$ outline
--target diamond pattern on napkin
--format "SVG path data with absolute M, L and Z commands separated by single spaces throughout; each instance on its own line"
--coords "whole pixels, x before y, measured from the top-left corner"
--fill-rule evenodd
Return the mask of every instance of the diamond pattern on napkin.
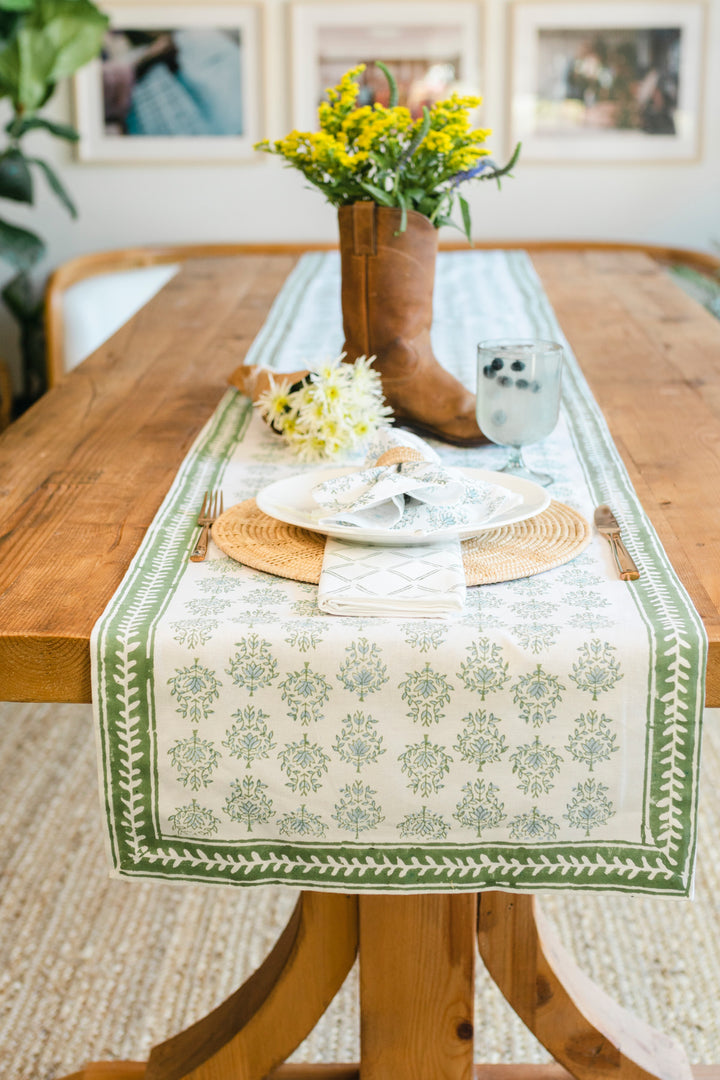
M 462 612 L 465 598 L 465 580 L 460 544 L 457 539 L 409 548 L 368 546 L 327 538 L 317 601 L 320 609 L 332 614 L 376 614 L 415 617 L 448 617 Z

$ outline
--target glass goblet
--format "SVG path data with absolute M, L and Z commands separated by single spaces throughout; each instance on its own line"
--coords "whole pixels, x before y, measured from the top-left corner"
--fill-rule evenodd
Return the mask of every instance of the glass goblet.
M 499 471 L 528 479 L 546 487 L 554 478 L 531 469 L 523 459 L 522 448 L 545 438 L 554 430 L 558 419 L 564 351 L 562 345 L 556 342 L 532 339 L 516 340 L 504 339 L 483 341 L 477 345 L 477 420 L 482 431 L 493 442 L 510 448 L 508 459 Z

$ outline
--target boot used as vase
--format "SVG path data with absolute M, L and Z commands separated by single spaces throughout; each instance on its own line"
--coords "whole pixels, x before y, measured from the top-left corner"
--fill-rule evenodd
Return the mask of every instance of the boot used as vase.
M 339 208 L 342 288 L 341 292 L 346 361 L 351 362 L 360 356 L 376 356 L 375 367 L 381 375 L 385 401 L 393 410 L 396 423 L 424 435 L 460 446 L 475 446 L 487 441 L 475 419 L 475 396 L 439 364 L 433 353 L 430 336 L 438 232 L 429 219 L 419 212 L 407 211 L 407 228 L 401 233 L 401 209 L 380 206 L 372 202 L 359 202 Z

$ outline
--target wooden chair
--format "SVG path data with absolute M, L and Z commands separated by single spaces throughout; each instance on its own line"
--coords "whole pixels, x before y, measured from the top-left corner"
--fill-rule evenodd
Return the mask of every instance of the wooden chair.
M 331 248 L 331 244 L 282 245 L 278 244 L 191 244 L 128 248 L 79 256 L 59 266 L 49 278 L 45 301 L 45 315 L 47 350 L 47 381 L 49 389 L 68 371 L 98 347 L 158 292 L 186 259 L 225 257 L 242 254 L 293 253 L 307 250 Z M 81 335 L 77 335 L 72 324 L 73 316 L 75 323 L 84 304 L 89 324 Z M 94 283 L 99 287 L 83 297 L 78 294 L 84 283 Z M 74 301 L 75 310 L 68 318 L 68 301 Z M 121 290 L 126 295 L 117 297 Z
M 13 397 L 11 380 L 8 368 L 5 362 L 0 359 L 0 431 L 4 430 L 11 422 Z
M 193 258 L 224 257 L 242 254 L 294 254 L 314 250 L 333 250 L 335 243 L 308 243 L 291 244 L 198 244 L 138 247 L 78 256 L 58 267 L 49 279 L 45 305 L 48 387 L 52 387 L 63 375 L 98 347 L 159 291 L 185 260 Z M 702 252 L 658 246 L 625 243 L 570 241 L 496 241 L 474 242 L 477 249 L 498 248 L 524 249 L 530 251 L 587 249 L 643 252 L 668 265 L 683 264 L 707 274 L 717 273 L 720 261 Z M 84 303 L 89 321 L 80 335 L 73 331 Z M 463 241 L 440 244 L 443 250 L 467 250 L 467 244 Z M 98 287 L 79 298 L 79 287 L 94 280 Z M 75 306 L 74 325 L 69 317 L 67 308 Z

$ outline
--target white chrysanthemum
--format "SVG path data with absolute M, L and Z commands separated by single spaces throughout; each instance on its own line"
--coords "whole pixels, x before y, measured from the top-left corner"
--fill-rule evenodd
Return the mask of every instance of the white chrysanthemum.
M 290 392 L 290 383 L 288 379 L 276 382 L 271 374 L 269 381 L 271 385 L 259 395 L 255 405 L 265 421 L 277 430 L 284 431 L 287 423 L 293 418 L 296 411 L 295 394 Z
M 326 361 L 317 366 L 312 369 L 318 381 L 327 385 L 331 385 L 336 382 L 342 382 L 345 376 L 345 365 L 342 364 L 341 357 L 338 357 L 331 360 Z
M 344 364 L 342 355 L 313 369 L 300 387 L 291 391 L 288 382 L 275 384 L 259 398 L 257 404 L 264 418 L 282 433 L 291 448 L 302 460 L 308 461 L 331 458 L 338 453 L 352 449 L 370 436 L 380 427 L 389 424 L 392 411 L 384 402 L 380 376 L 371 366 L 374 358 L 361 357 L 352 364 Z
M 376 356 L 369 357 L 361 356 L 356 359 L 352 364 L 346 364 L 345 367 L 350 368 L 353 373 L 353 380 L 355 387 L 359 390 L 368 390 L 373 391 L 381 386 L 381 378 L 379 373 L 372 366 Z

